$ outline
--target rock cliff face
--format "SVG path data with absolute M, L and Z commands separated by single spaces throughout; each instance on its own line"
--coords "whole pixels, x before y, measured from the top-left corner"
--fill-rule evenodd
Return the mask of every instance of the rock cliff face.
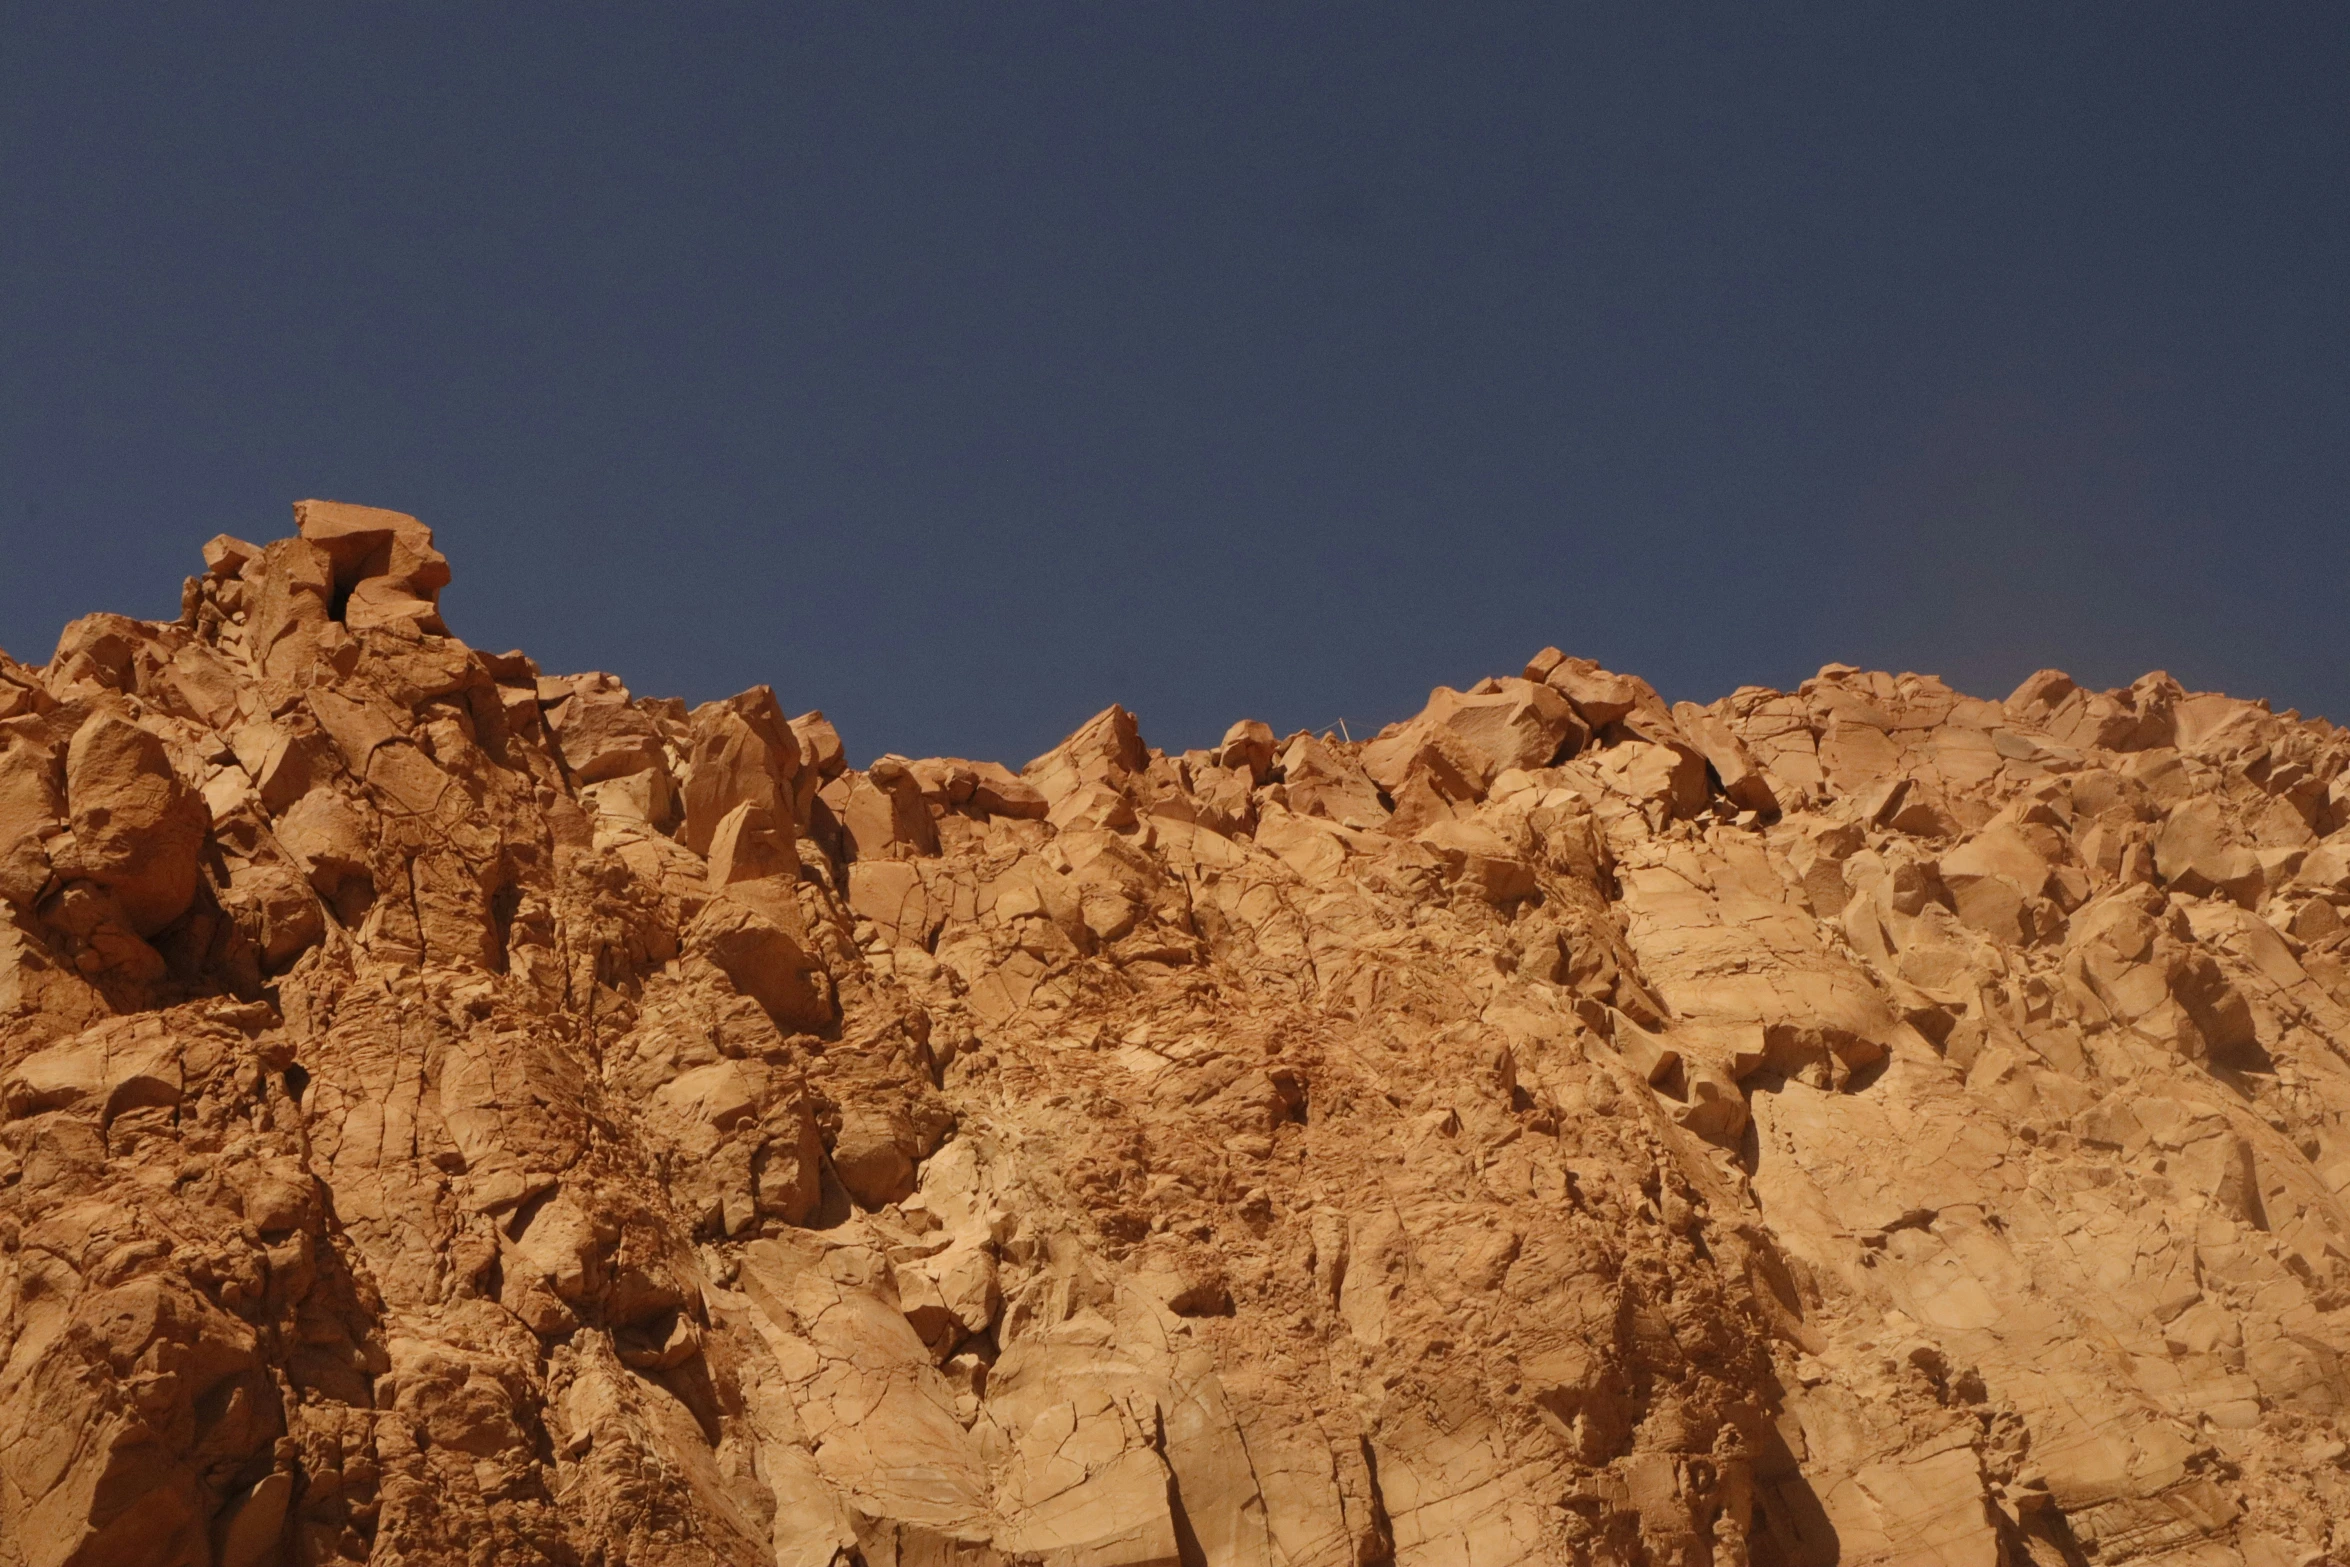
M 1115 707 L 1027 766 L 890 757 L 853 771 L 830 724 L 760 688 L 698 709 L 466 647 L 438 617 L 447 564 L 405 515 L 306 501 L 292 539 L 209 544 L 177 624 L 77 620 L 46 667 L 0 670 L 0 1565 L 258 1567 L 272 1563 L 1223 1567 L 2186 1563 L 2292 1567 L 2349 1554 L 2350 735 L 2155 676 L 2100 694 L 2049 671 L 1995 702 L 1923 678 L 1831 667 L 1793 693 L 1747 688 L 1702 709 L 1551 649 L 1362 743 L 1238 723 L 1218 750 L 1164 755 Z

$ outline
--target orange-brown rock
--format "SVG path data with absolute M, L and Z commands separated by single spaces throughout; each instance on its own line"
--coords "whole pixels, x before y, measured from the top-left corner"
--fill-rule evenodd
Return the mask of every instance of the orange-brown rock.
M 113 895 L 131 926 L 142 936 L 153 935 L 185 912 L 195 896 L 209 815 L 200 795 L 177 774 L 161 737 L 113 712 L 98 712 L 75 728 L 65 758 L 66 799 L 73 833 L 72 846 L 51 852 L 52 869 L 93 881 Z
M 428 632 L 443 632 L 437 612 L 438 593 L 451 580 L 447 561 L 433 546 L 431 531 L 413 517 L 392 511 L 321 500 L 297 502 L 295 511 L 299 536 L 321 549 L 331 564 L 334 594 L 344 601 L 341 617 L 355 630 L 406 623 Z
M 802 767 L 801 740 L 782 713 L 771 690 L 763 686 L 723 702 L 706 704 L 693 712 L 684 797 L 683 841 L 695 852 L 707 855 L 718 826 L 730 813 L 747 804 L 765 809 L 771 822 L 788 834 L 795 809 L 796 782 Z
M 1669 706 L 1647 683 L 1546 648 L 1517 675 L 1449 689 L 1366 743 L 1236 723 L 1215 748 L 1165 754 L 1116 706 L 1028 765 L 887 755 L 854 769 L 832 724 L 761 689 L 698 708 L 465 647 L 438 618 L 447 567 L 412 517 L 305 501 L 294 539 L 210 542 L 175 625 L 85 616 L 38 672 L 0 658 L 0 1567 L 386 1563 L 1015 1567 L 2070 1566 L 2091 1562 L 2313 1567 L 2350 1547 L 2350 736 L 2156 675 L 2106 693 L 2043 670 L 2001 703 L 1837 664 L 1800 687 Z

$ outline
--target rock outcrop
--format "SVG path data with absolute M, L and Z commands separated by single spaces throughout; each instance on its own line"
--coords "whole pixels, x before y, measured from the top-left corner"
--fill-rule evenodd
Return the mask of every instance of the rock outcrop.
M 0 1567 L 254 1567 L 300 1563 L 841 1567 L 1375 1567 L 2193 1564 L 2304 1567 L 2350 1555 L 2350 734 L 2156 676 L 2104 693 L 2044 671 L 2002 702 L 1847 666 L 1699 707 L 1552 649 L 1361 742 L 1237 723 L 1215 749 L 1165 754 L 1115 707 L 1027 766 L 890 756 L 854 769 L 832 724 L 762 688 L 696 708 L 467 647 L 440 620 L 447 564 L 412 517 L 304 501 L 291 539 L 208 544 L 177 624 L 77 620 L 46 668 L 0 667 Z

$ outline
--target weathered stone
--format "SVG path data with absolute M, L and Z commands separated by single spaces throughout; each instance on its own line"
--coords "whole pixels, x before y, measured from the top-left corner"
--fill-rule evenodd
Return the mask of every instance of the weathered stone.
M 838 794 L 835 810 L 858 860 L 936 854 L 938 835 L 918 781 L 903 758 L 882 757 L 863 774 L 848 773 L 827 788 Z
M 1446 758 L 1480 795 L 1503 770 L 1540 768 L 1580 747 L 1588 732 L 1572 706 L 1549 686 L 1525 680 L 1495 681 L 1496 690 L 1464 693 L 1438 686 L 1423 711 L 1411 720 L 1384 731 L 1363 746 L 1360 760 L 1366 773 L 1391 795 L 1400 790 L 1413 772 L 1432 766 L 1431 751 Z
M 821 968 L 800 935 L 774 914 L 773 905 L 730 898 L 713 901 L 685 933 L 684 949 L 688 956 L 705 960 L 723 973 L 736 989 L 760 1003 L 781 1028 L 813 1031 L 827 1027 L 832 1021 L 831 997 Z
M 693 852 L 707 854 L 718 825 L 729 813 L 746 804 L 762 807 L 770 814 L 770 824 L 789 836 L 795 816 L 795 784 L 802 765 L 801 741 L 781 711 L 770 688 L 762 686 L 722 702 L 706 704 L 692 714 L 692 741 L 683 793 L 684 814 L 683 841 Z
M 403 624 L 430 634 L 446 634 L 437 609 L 438 592 L 451 581 L 447 560 L 433 547 L 432 532 L 412 516 L 381 509 L 320 500 L 295 502 L 294 512 L 300 537 L 322 550 L 332 565 L 334 595 L 341 601 L 334 618 L 345 620 L 355 631 Z
M 148 730 L 112 712 L 100 712 L 77 728 L 66 754 L 64 782 L 74 835 L 77 873 L 113 892 L 133 929 L 143 936 L 154 934 L 183 914 L 195 896 L 209 815 L 200 793 L 176 774 L 162 741 Z
M 39 898 L 52 876 L 46 842 L 64 830 L 66 813 L 62 790 L 62 770 L 49 747 L 19 736 L 0 736 L 0 897 L 27 909 Z
M 857 772 L 821 713 L 786 722 L 765 688 L 694 710 L 443 637 L 432 600 L 446 568 L 413 518 L 306 502 L 301 540 L 215 541 L 174 625 L 85 617 L 47 670 L 0 669 L 0 1560 L 30 1564 L 1009 1564 L 1736 1563 L 2315 1562 L 2341 1552 L 2350 1306 L 2350 742 L 2335 728 L 2153 677 L 2104 693 L 2046 671 L 1997 704 L 1922 677 L 1831 665 L 1790 693 L 1747 687 L 1699 708 L 1557 651 L 1456 692 L 1369 743 L 1237 724 L 1216 748 L 1164 755 L 1115 707 L 1028 766 L 888 755 Z
M 1228 728 L 1219 747 L 1218 760 L 1222 766 L 1248 772 L 1253 783 L 1263 783 L 1276 758 L 1275 736 L 1269 726 L 1258 720 L 1240 720 Z

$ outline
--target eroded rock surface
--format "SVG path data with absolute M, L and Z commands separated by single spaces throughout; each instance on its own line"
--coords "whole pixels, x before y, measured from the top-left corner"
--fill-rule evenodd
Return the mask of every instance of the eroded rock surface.
M 412 517 L 307 501 L 288 540 L 213 540 L 177 624 L 77 620 L 46 668 L 0 668 L 0 1567 L 258 1567 L 283 1563 L 1215 1567 L 2195 1563 L 2301 1567 L 2350 1553 L 2350 936 L 2350 736 L 2157 676 L 2102 694 L 2045 671 L 2003 702 L 1851 668 L 1697 707 L 1552 648 L 1361 743 L 1238 722 L 1214 750 L 1164 754 L 1116 707 L 1028 766 L 890 756 L 855 770 L 832 724 L 762 688 L 696 709 L 463 645 L 439 617 L 449 567 Z

